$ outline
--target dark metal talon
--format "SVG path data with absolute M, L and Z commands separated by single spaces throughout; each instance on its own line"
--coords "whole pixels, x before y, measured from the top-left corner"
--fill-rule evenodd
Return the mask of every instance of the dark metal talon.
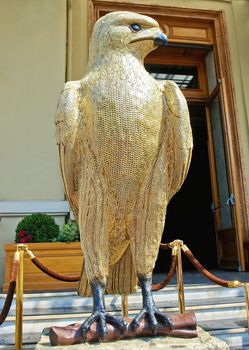
M 170 317 L 166 315 L 163 314 L 163 313 L 156 309 L 155 315 L 160 323 L 161 323 L 165 326 L 171 329 L 173 328 L 173 324 Z
M 127 324 L 122 318 L 116 317 L 108 313 L 106 315 L 106 322 L 112 325 L 112 326 L 116 328 L 120 331 L 120 335 L 122 336 L 126 330 L 127 328 Z
M 171 329 L 173 327 L 172 323 L 170 319 L 167 315 L 162 314 L 155 306 L 153 298 L 151 291 L 151 277 L 139 276 L 139 283 L 141 287 L 142 291 L 143 301 L 143 308 L 133 320 L 131 323 L 131 326 L 134 330 L 139 327 L 140 323 L 142 319 L 146 319 L 149 324 L 151 330 L 154 335 L 157 334 L 158 322 Z
M 133 320 L 131 324 L 131 326 L 134 330 L 135 329 L 139 327 L 139 323 L 135 320 Z
M 157 326 L 152 326 L 151 329 L 153 335 L 156 335 L 157 333 Z
M 140 323 L 144 316 L 146 312 L 147 311 L 143 308 L 135 317 L 132 321 L 131 324 L 131 326 L 134 330 L 140 326 Z
M 160 323 L 165 326 L 171 329 L 173 327 L 171 319 L 166 315 L 162 314 L 159 310 L 154 307 L 152 310 L 144 309 L 141 310 L 137 316 L 133 319 L 131 323 L 131 327 L 135 330 L 139 327 L 142 319 L 146 319 L 150 326 L 151 331 L 154 335 L 157 334 L 158 323 Z
M 91 283 L 91 287 L 93 295 L 93 312 L 91 316 L 83 322 L 80 328 L 81 329 L 84 341 L 86 341 L 87 333 L 90 329 L 91 325 L 95 322 L 97 323 L 97 331 L 98 335 L 101 340 L 105 340 L 107 333 L 107 324 L 109 324 L 116 328 L 120 331 L 121 337 L 127 329 L 127 325 L 123 319 L 110 314 L 105 311 L 104 294 L 104 284 L 100 282 Z
M 98 317 L 96 312 L 94 312 L 89 318 L 84 321 L 80 328 L 82 333 L 83 339 L 86 340 L 86 337 L 87 333 L 90 329 L 92 323 L 96 321 L 97 321 Z
M 121 336 L 123 335 L 127 328 L 127 326 L 126 322 L 122 319 L 118 317 L 112 315 L 104 311 L 95 311 L 88 319 L 84 321 L 80 328 L 82 332 L 82 334 L 84 341 L 86 341 L 87 333 L 90 329 L 91 325 L 95 322 L 97 322 L 97 329 L 99 336 L 100 340 L 105 340 L 107 332 L 107 324 L 111 324 L 111 325 L 119 330 Z
M 106 321 L 105 314 L 101 312 L 99 315 L 99 331 L 100 339 L 103 340 L 104 340 L 107 333 Z
M 80 328 L 84 342 L 86 342 L 87 334 L 88 330 L 89 332 L 90 326 L 84 326 L 85 322 L 81 325 L 81 326 Z
M 148 317 L 148 321 L 152 332 L 154 336 L 156 333 L 157 335 L 157 326 L 158 324 L 154 313 L 147 313 Z

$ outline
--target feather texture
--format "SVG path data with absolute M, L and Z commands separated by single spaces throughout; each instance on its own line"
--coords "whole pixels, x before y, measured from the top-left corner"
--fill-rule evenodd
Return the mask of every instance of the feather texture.
M 171 81 L 157 82 L 144 70 L 143 57 L 155 48 L 152 38 L 160 32 L 157 22 L 145 16 L 122 12 L 107 15 L 96 24 L 90 46 L 89 65 L 86 73 L 81 81 L 67 83 L 61 95 L 56 115 L 57 142 L 59 146 L 60 162 L 66 195 L 79 224 L 81 235 L 81 243 L 85 258 L 79 290 L 80 295 L 89 295 L 89 282 L 100 281 L 107 285 L 106 291 L 110 293 L 130 293 L 136 289 L 136 274 L 150 276 L 154 267 L 164 226 L 168 202 L 180 188 L 187 174 L 190 163 L 192 150 L 192 136 L 187 105 L 181 90 Z M 137 20 L 145 28 L 142 33 L 132 33 L 129 28 L 131 21 Z

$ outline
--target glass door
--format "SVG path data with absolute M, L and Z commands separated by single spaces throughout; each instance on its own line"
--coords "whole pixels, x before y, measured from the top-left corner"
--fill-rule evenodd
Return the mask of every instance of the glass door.
M 234 208 L 235 203 L 235 199 L 230 178 L 229 156 L 226 152 L 226 136 L 225 132 L 226 128 L 223 117 L 224 109 L 222 103 L 222 95 L 221 82 L 213 88 L 205 107 L 206 111 L 208 138 L 208 145 L 210 169 L 212 190 L 213 201 L 211 204 L 211 209 L 213 213 L 216 231 L 218 262 L 219 267 L 224 268 L 238 268 L 239 264 L 237 240 L 236 235 Z

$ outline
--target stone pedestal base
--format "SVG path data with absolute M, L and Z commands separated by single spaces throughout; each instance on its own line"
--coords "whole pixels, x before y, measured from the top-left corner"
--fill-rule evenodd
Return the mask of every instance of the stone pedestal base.
M 106 343 L 101 343 L 87 344 L 89 343 L 64 346 L 51 346 L 49 341 L 48 332 L 44 331 L 41 337 L 40 341 L 36 346 L 35 350 L 132 350 L 136 349 L 143 350 L 163 350 L 167 349 L 168 350 L 172 349 L 177 350 L 226 350 L 230 347 L 223 341 L 209 335 L 209 334 L 199 327 L 198 328 L 198 337 L 190 339 L 177 338 L 164 336 L 159 336 L 143 338 L 138 338 L 126 340 L 122 340 Z

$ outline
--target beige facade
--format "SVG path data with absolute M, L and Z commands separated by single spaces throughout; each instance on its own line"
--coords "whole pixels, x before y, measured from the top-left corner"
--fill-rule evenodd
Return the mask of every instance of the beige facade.
M 3 280 L 4 262 L 3 243 L 14 242 L 14 231 L 17 223 L 24 214 L 34 211 L 43 211 L 56 215 L 58 222 L 63 223 L 63 213 L 68 210 L 65 202 L 54 135 L 54 116 L 59 93 L 65 80 L 75 80 L 81 78 L 87 63 L 88 41 L 88 18 L 87 14 L 88 0 L 73 0 L 69 1 L 63 0 L 2 0 L 0 4 L 1 21 L 0 26 L 1 48 L 0 69 L 1 125 L 0 153 L 1 157 L 0 188 L 0 215 L 2 219 L 0 223 L 0 286 Z M 249 185 L 249 66 L 248 62 L 249 52 L 249 0 L 138 0 L 134 1 L 128 0 L 127 3 L 135 3 L 185 7 L 212 10 L 223 10 L 225 14 L 232 68 L 231 73 L 233 78 L 239 121 L 239 128 L 246 178 Z M 68 51 L 67 48 L 67 29 L 68 31 Z
M 1 46 L 0 69 L 1 121 L 0 155 L 1 163 L 0 184 L 0 286 L 3 282 L 4 258 L 3 243 L 14 241 L 15 229 L 23 214 L 34 211 L 41 211 L 54 213 L 64 211 L 60 207 L 64 197 L 61 181 L 54 134 L 54 116 L 59 94 L 65 80 L 66 52 L 66 0 L 15 0 L 11 1 L 3 0 L 0 4 L 1 19 L 0 24 L 0 38 Z M 57 215 L 57 220 L 62 223 L 62 218 Z

